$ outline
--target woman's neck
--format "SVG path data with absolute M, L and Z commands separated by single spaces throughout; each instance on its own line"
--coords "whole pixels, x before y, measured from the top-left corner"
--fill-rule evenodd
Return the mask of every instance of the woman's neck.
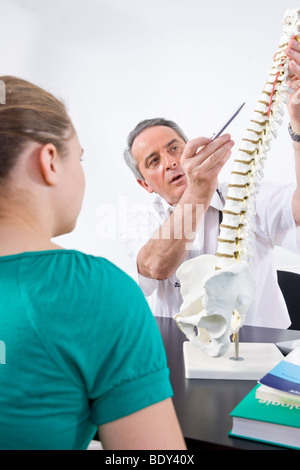
M 51 241 L 51 236 L 41 229 L 39 225 L 20 216 L 14 216 L 11 214 L 4 214 L 0 209 L 0 256 L 3 256 L 21 253 L 31 251 L 42 251 L 54 249 L 63 249 Z

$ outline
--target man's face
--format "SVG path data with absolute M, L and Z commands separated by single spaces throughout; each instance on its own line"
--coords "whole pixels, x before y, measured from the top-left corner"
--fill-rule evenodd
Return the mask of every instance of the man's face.
M 138 180 L 139 184 L 143 187 L 150 193 L 155 192 L 165 199 L 171 205 L 177 204 L 185 190 L 187 184 L 186 177 L 180 164 L 180 159 L 185 146 L 185 142 L 172 128 L 164 126 L 155 126 L 142 131 L 135 140 L 132 146 L 132 154 L 138 163 L 139 169 L 145 180 Z

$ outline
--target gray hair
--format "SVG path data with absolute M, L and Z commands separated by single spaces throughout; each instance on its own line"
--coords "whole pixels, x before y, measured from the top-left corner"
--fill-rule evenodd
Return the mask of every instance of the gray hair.
M 127 140 L 127 146 L 124 152 L 124 159 L 126 163 L 133 173 L 137 179 L 145 180 L 141 173 L 138 167 L 138 163 L 133 156 L 131 151 L 134 141 L 139 134 L 145 130 L 152 127 L 159 126 L 164 126 L 172 128 L 185 142 L 189 142 L 187 138 L 179 126 L 175 122 L 161 118 L 154 118 L 141 121 L 129 134 Z

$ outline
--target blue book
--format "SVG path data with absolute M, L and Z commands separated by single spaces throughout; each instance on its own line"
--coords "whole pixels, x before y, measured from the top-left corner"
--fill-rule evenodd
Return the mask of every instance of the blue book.
M 282 360 L 268 373 L 262 378 L 259 381 L 260 384 L 267 386 L 280 391 L 300 396 L 300 365 L 289 362 L 286 360 Z

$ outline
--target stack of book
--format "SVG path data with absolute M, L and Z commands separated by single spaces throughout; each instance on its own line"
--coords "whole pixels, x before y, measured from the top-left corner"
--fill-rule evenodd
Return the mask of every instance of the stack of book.
M 300 347 L 293 351 L 290 354 L 268 373 L 260 379 L 257 385 L 237 406 L 231 413 L 233 420 L 233 426 L 230 435 L 232 436 L 266 442 L 272 444 L 284 446 L 292 448 L 300 449 Z

